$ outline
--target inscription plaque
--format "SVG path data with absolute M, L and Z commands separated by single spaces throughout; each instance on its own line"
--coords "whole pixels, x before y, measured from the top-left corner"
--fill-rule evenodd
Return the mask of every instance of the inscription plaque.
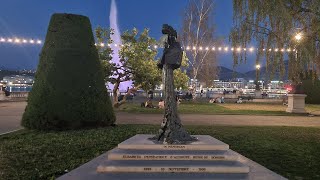
M 114 154 L 109 155 L 112 156 L 112 159 L 116 159 L 135 160 L 213 160 L 211 161 L 218 160 L 232 160 L 236 158 L 230 157 L 228 158 L 222 155 L 130 155 Z

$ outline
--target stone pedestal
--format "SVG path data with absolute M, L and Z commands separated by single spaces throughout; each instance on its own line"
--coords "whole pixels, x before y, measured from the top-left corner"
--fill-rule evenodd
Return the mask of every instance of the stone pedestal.
M 255 90 L 255 98 L 262 98 L 262 94 L 261 96 L 262 92 L 261 90 Z
M 175 179 L 195 179 L 244 180 L 254 180 L 258 179 L 279 180 L 286 179 L 233 151 L 229 149 L 228 145 L 210 136 L 204 135 L 195 135 L 198 139 L 198 141 L 186 144 L 160 144 L 156 141 L 147 139 L 155 135 L 137 135 L 119 144 L 118 147 L 74 170 L 69 173 L 62 176 L 57 180 L 78 179 L 76 180 L 87 179 L 93 179 L 124 180 L 133 179 L 138 180 Z
M 304 94 L 288 94 L 288 106 L 286 110 L 286 112 L 295 113 L 308 113 L 305 110 L 305 99 L 306 95 Z
M 2 91 L 0 91 L 0 101 L 2 101 L 6 99 L 5 93 Z

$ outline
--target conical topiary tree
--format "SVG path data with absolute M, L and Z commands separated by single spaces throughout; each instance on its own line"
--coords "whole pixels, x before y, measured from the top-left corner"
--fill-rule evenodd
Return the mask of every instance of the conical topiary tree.
M 105 87 L 104 79 L 100 62 L 98 56 L 97 50 L 94 44 L 94 39 L 89 19 L 84 16 L 69 14 L 54 14 L 51 18 L 45 42 L 40 55 L 40 59 L 32 91 L 29 93 L 28 104 L 23 115 L 22 122 L 23 126 L 30 129 L 49 130 L 53 129 L 56 130 L 73 129 L 112 125 L 115 121 L 115 116 L 109 96 Z

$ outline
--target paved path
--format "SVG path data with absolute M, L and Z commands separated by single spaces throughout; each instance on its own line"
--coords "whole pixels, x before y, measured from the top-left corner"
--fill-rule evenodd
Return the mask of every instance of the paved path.
M 299 116 L 263 116 L 241 115 L 210 115 L 188 114 L 181 114 L 180 117 L 183 124 L 188 125 L 231 125 L 238 126 L 236 125 L 243 126 L 291 126 L 312 127 L 320 127 L 320 116 L 315 117 Z M 117 113 L 117 123 L 120 124 L 160 124 L 162 120 L 162 114 L 147 114 Z
M 20 125 L 22 115 L 24 111 L 26 104 L 26 102 L 0 102 L 0 134 L 6 133 L 12 131 L 17 130 L 22 128 Z
M 311 117 L 301 116 L 262 116 L 240 115 L 211 115 L 189 114 L 182 114 L 180 116 L 184 125 L 227 125 L 260 126 L 292 126 L 315 127 L 320 127 L 320 116 Z M 8 132 L 22 128 L 20 125 L 21 118 L 25 108 L 27 102 L 0 102 L 0 134 Z M 121 113 L 117 113 L 117 124 L 160 124 L 162 119 L 162 114 L 136 114 L 120 112 Z

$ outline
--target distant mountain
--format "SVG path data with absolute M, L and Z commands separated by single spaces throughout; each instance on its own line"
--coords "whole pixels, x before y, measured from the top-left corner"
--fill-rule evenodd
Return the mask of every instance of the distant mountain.
M 1 70 L 0 68 L 0 80 L 4 79 L 2 78 L 6 76 L 17 75 L 23 75 L 34 76 L 35 73 L 33 72 L 15 71 L 9 70 Z
M 245 74 L 238 72 L 228 68 L 222 66 L 218 66 L 219 74 L 219 79 L 222 80 L 228 80 L 236 78 L 245 78 L 246 76 Z
M 255 80 L 256 76 L 256 70 L 252 70 L 245 73 L 241 73 L 228 68 L 222 66 L 218 66 L 219 71 L 220 69 L 219 75 L 219 79 L 222 80 L 228 80 L 236 78 L 243 78 L 249 80 Z M 281 79 L 279 71 L 276 71 L 272 79 L 270 79 L 270 76 L 271 72 L 267 72 L 267 68 L 264 66 L 263 65 L 260 69 L 260 79 L 267 80 L 278 80 L 282 79 L 283 80 L 287 80 L 288 78 L 288 61 L 286 61 L 284 62 L 285 66 L 285 70 L 286 74 Z
M 288 61 L 286 61 L 284 62 L 285 68 L 285 73 L 284 77 L 282 77 L 280 76 L 280 72 L 277 70 L 274 74 L 272 79 L 270 79 L 270 73 L 271 75 L 270 69 L 268 73 L 267 71 L 267 68 L 264 66 L 263 65 L 260 69 L 260 79 L 267 80 L 287 80 L 288 78 Z M 256 70 L 252 70 L 245 73 L 246 78 L 251 79 L 255 79 L 256 77 Z

